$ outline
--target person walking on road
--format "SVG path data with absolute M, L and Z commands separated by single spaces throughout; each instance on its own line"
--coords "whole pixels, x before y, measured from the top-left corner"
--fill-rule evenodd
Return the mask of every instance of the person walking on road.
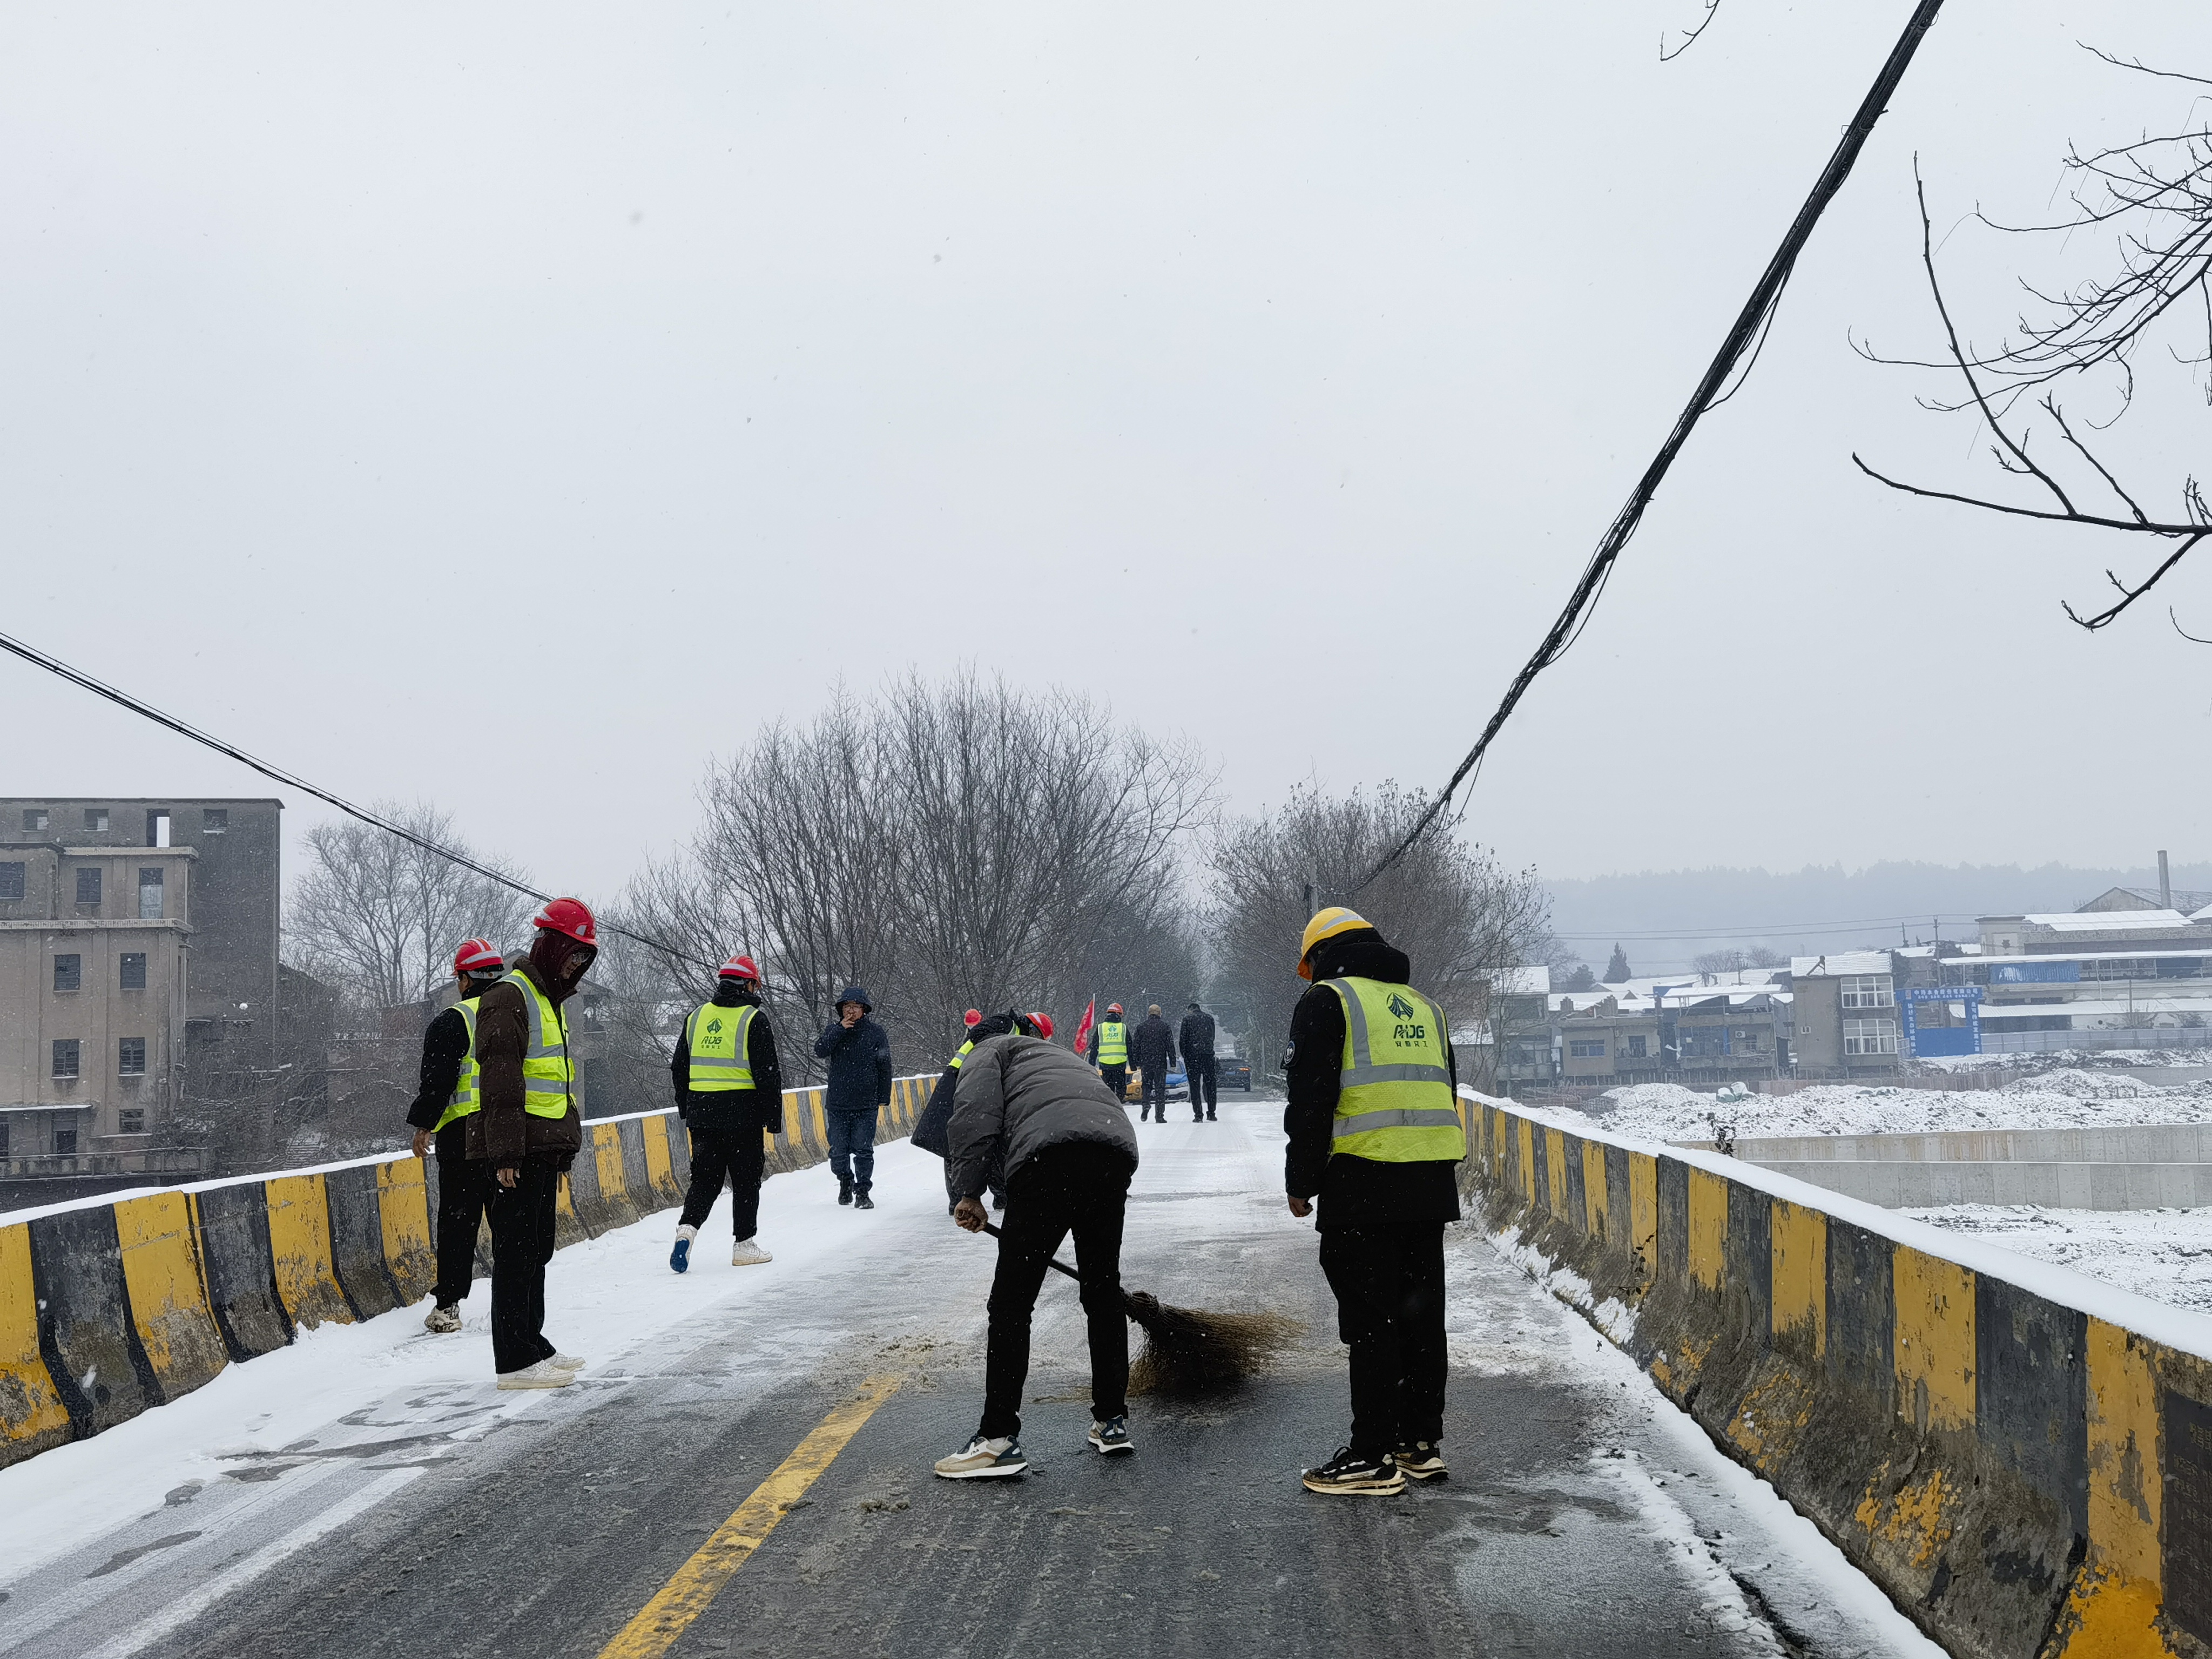
M 1178 1042 L 1188 1080 L 1194 1121 L 1215 1121 L 1218 1085 L 1215 1054 L 1216 1020 L 1194 1000 L 1179 1025 Z
M 1032 1312 L 1051 1258 L 1071 1231 L 1088 1325 L 1092 1376 L 1091 1447 L 1108 1455 L 1133 1450 L 1126 1423 L 1129 1341 L 1118 1275 L 1127 1189 L 1138 1164 L 1137 1141 L 1121 1103 L 1081 1057 L 1044 1041 L 1033 1016 L 1014 1016 L 1011 1030 L 980 1042 L 960 1072 L 947 1137 L 945 1178 L 955 1223 L 972 1234 L 986 1224 L 981 1195 L 994 1172 L 1004 1172 L 1006 1205 L 988 1311 L 984 1407 L 979 1427 L 964 1449 L 935 1462 L 934 1473 L 951 1480 L 1019 1475 L 1027 1464 L 1019 1445 L 1019 1408 L 1028 1373 Z
M 774 1258 L 757 1240 L 759 1191 L 764 1166 L 764 1137 L 782 1128 L 782 1083 L 773 1030 L 760 1001 L 760 973 L 750 956 L 730 957 L 720 969 L 712 999 L 691 1014 L 678 1040 L 671 1067 L 678 1109 L 690 1135 L 691 1178 L 669 1263 L 675 1273 L 687 1272 L 691 1245 L 726 1181 L 732 1190 L 732 1266 L 766 1264 Z
M 422 1159 L 435 1142 L 439 1194 L 435 1245 L 438 1273 L 425 1328 L 435 1334 L 458 1333 L 463 1327 L 458 1306 L 470 1293 L 480 1227 L 489 1198 L 489 1175 L 483 1164 L 467 1158 L 465 1119 L 479 1110 L 480 1095 L 475 1044 L 478 1000 L 505 969 L 501 955 L 488 940 L 471 938 L 457 948 L 453 965 L 458 1001 L 434 1018 L 425 1031 L 418 1075 L 418 1093 L 408 1113 L 414 1156 Z
M 1356 912 L 1334 906 L 1316 914 L 1304 929 L 1298 973 L 1313 982 L 1293 1010 L 1288 1052 L 1285 1177 L 1290 1213 L 1304 1218 L 1319 1199 L 1320 1262 L 1339 1305 L 1340 1338 L 1350 1346 L 1352 1438 L 1327 1464 L 1304 1471 L 1304 1485 L 1318 1493 L 1363 1495 L 1401 1492 L 1407 1480 L 1445 1478 L 1441 1442 L 1447 1373 L 1443 1227 L 1461 1216 L 1455 1169 L 1468 1150 L 1456 1103 L 1455 1070 L 1443 1011 L 1409 984 L 1411 962 Z
M 1105 1019 L 1092 1030 L 1086 1056 L 1098 1069 L 1102 1079 L 1117 1101 L 1125 1101 L 1129 1057 L 1128 1029 L 1124 1020 L 1122 1006 L 1116 1002 L 1109 1004 Z
M 597 954 L 595 921 L 588 907 L 571 896 L 550 900 L 532 920 L 536 935 L 528 954 L 479 998 L 476 1028 L 481 1109 L 468 1118 L 468 1155 L 486 1164 L 493 1176 L 489 1208 L 494 1249 L 492 1330 L 495 1366 L 502 1391 L 568 1386 L 584 1361 L 561 1353 L 544 1337 L 545 1267 L 553 1255 L 557 1185 L 580 1147 L 580 1113 L 574 1095 L 575 1060 L 568 1042 L 562 1006 L 575 992 Z
M 872 1005 L 861 987 L 848 984 L 840 994 L 836 1018 L 815 1043 L 815 1055 L 828 1061 L 823 1103 L 830 1139 L 830 1162 L 839 1183 L 838 1204 L 870 1211 L 878 1112 L 890 1101 L 893 1066 L 888 1035 L 871 1017 Z
M 1151 1005 L 1146 1018 L 1130 1036 L 1130 1053 L 1141 1074 L 1142 1099 L 1140 1121 L 1149 1114 L 1156 1112 L 1158 1123 L 1165 1124 L 1167 1073 L 1176 1058 L 1174 1031 L 1164 1019 L 1159 1005 Z

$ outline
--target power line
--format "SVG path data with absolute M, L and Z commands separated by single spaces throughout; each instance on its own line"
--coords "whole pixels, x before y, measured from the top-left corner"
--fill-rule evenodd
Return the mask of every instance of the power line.
M 1618 558 L 1699 419 L 1735 392 L 1723 390 L 1746 348 L 1762 333 L 1817 222 L 1849 177 L 1860 152 L 1941 9 L 1942 0 L 1919 0 L 1912 15 L 1676 423 L 1594 552 L 1563 609 L 1535 651 L 1514 678 L 1480 737 L 1443 790 L 1398 845 L 1352 887 L 1346 897 L 1354 897 L 1395 863 L 1435 823 L 1465 779 L 1477 771 L 1491 744 L 1537 677 L 1565 653 L 1587 623 Z
M 374 811 L 354 804 L 294 774 L 254 756 L 4 633 L 0 633 L 0 648 L 171 731 L 218 752 L 281 784 L 301 791 L 368 824 L 516 892 L 545 903 L 552 898 L 464 854 L 440 845 Z M 672 961 L 690 963 L 711 969 L 718 964 L 704 963 L 661 942 L 612 924 L 605 924 L 606 931 L 644 945 Z

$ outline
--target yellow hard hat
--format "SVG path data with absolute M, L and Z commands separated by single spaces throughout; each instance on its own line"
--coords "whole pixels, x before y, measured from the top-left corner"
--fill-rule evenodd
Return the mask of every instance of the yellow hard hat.
M 1319 943 L 1350 931 L 1371 928 L 1373 925 L 1356 912 L 1342 906 L 1331 906 L 1318 911 L 1306 925 L 1302 939 L 1298 974 L 1304 979 L 1312 978 L 1311 953 Z

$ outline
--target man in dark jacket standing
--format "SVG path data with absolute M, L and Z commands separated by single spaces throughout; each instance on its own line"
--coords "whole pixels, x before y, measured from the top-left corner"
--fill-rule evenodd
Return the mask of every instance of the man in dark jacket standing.
M 879 1109 L 891 1100 L 892 1060 L 887 1033 L 870 1017 L 872 1005 L 861 987 L 848 984 L 840 994 L 836 1018 L 816 1042 L 814 1054 L 828 1062 L 823 1104 L 830 1139 L 830 1162 L 840 1184 L 838 1202 L 865 1210 L 874 1208 L 870 1194 L 874 1160 L 872 1150 Z
M 1356 912 L 1331 906 L 1307 924 L 1298 972 L 1314 984 L 1294 1007 L 1285 1066 L 1289 1101 L 1285 1115 L 1288 1209 L 1303 1218 L 1320 1199 L 1321 1265 L 1340 1305 L 1340 1336 L 1349 1346 L 1353 1419 L 1350 1442 L 1326 1465 L 1304 1472 L 1307 1488 L 1332 1495 L 1401 1492 L 1407 1480 L 1443 1479 L 1447 1470 L 1440 1449 L 1447 1371 L 1443 1227 L 1461 1216 L 1455 1169 L 1467 1151 L 1449 1042 L 1442 1011 L 1409 984 L 1411 963 Z
M 570 896 L 550 900 L 533 919 L 536 934 L 528 955 L 479 999 L 477 1025 L 482 1109 L 467 1119 L 467 1155 L 487 1164 L 494 1176 L 489 1212 L 494 1246 L 492 1328 L 495 1364 L 502 1389 L 566 1387 L 584 1362 L 559 1353 L 544 1337 L 545 1267 L 553 1255 L 557 1185 L 580 1147 L 580 1113 L 574 1092 L 575 1066 L 562 1011 L 597 955 L 595 921 L 587 907 Z
M 678 1038 L 671 1068 L 678 1109 L 690 1135 L 691 1178 L 669 1265 L 679 1273 L 688 1270 L 690 1249 L 726 1181 L 732 1188 L 734 1266 L 766 1264 L 774 1258 L 757 1240 L 759 1191 L 764 1166 L 764 1137 L 782 1127 L 782 1084 L 773 1030 L 760 1002 L 758 969 L 751 957 L 731 957 L 719 971 L 712 1000 L 692 1013 Z
M 1178 1042 L 1188 1080 L 1194 1121 L 1215 1121 L 1218 1091 L 1215 1054 L 1216 1021 L 1195 1000 L 1190 1003 L 1179 1027 Z
M 458 947 L 453 964 L 458 1001 L 434 1018 L 425 1031 L 418 1077 L 418 1093 L 407 1115 L 415 1156 L 422 1159 L 434 1141 L 437 1153 L 438 1203 L 435 1245 L 438 1274 L 424 1328 L 435 1334 L 456 1333 L 463 1328 L 458 1307 L 471 1290 L 480 1225 L 489 1198 L 489 1175 L 482 1164 L 466 1158 L 466 1119 L 479 1109 L 481 1099 L 474 1048 L 477 999 L 495 982 L 506 966 L 499 951 L 486 939 L 471 939 Z
M 1031 1315 L 1050 1259 L 1071 1231 L 1088 1323 L 1092 1372 L 1092 1424 L 1087 1443 L 1104 1455 L 1133 1450 L 1127 1431 L 1127 1331 L 1119 1282 L 1119 1258 L 1127 1189 L 1138 1163 L 1137 1142 L 1121 1105 L 1080 1056 L 1041 1040 L 1030 1017 L 1018 1016 L 1013 1031 L 978 1042 L 961 1069 L 947 1132 L 946 1184 L 957 1224 L 973 1233 L 986 1224 L 981 1196 L 994 1173 L 1004 1172 L 1006 1201 L 989 1311 L 985 1403 L 979 1429 L 964 1449 L 935 1463 L 935 1474 L 953 1480 L 1017 1475 L 1027 1466 L 1018 1444 L 1019 1408 L 1029 1365 Z
M 1166 1073 L 1175 1059 L 1175 1033 L 1164 1018 L 1159 1005 L 1150 1005 L 1146 1018 L 1131 1032 L 1130 1047 L 1133 1060 L 1142 1073 L 1142 1099 L 1140 1121 L 1157 1109 L 1157 1121 L 1165 1124 Z

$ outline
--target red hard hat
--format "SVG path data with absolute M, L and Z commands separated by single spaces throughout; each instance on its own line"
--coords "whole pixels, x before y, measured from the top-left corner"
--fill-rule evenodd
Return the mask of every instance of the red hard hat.
M 582 902 L 573 897 L 561 896 L 548 901 L 532 919 L 532 927 L 561 933 L 579 942 L 596 947 L 596 925 L 592 911 Z
M 501 953 L 489 940 L 480 938 L 472 938 L 463 942 L 457 949 L 453 962 L 455 974 L 481 975 L 491 971 L 503 969 L 504 959 Z
M 980 1024 L 982 1017 L 979 1010 L 969 1007 L 963 1015 L 963 1025 L 971 1028 Z
M 759 983 L 761 976 L 756 963 L 749 955 L 737 955 L 727 959 L 718 972 L 718 978 Z
M 1038 1012 L 1030 1013 L 1028 1017 L 1038 1036 L 1049 1042 L 1053 1037 L 1054 1027 L 1051 1017 L 1046 1013 Z
M 1119 1014 L 1124 1012 L 1122 1006 L 1116 1001 L 1109 1005 L 1106 1012 L 1109 1014 Z

